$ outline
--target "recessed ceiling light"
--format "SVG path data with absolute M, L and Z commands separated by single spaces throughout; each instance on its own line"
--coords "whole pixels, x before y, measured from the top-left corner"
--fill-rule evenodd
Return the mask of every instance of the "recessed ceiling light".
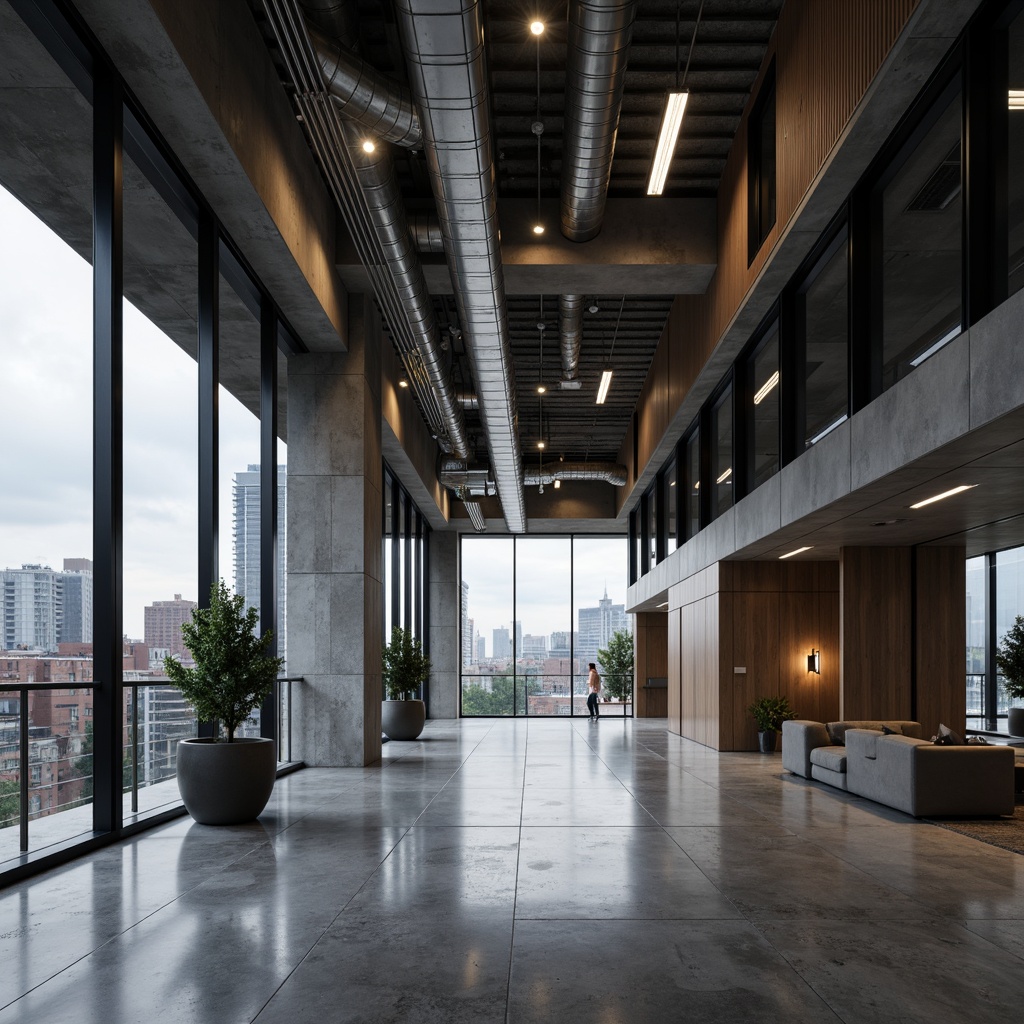
M 539 36 L 545 31 L 545 24 L 539 20 L 535 20 L 530 23 L 530 30 L 532 34 Z
M 804 546 L 779 556 L 780 560 L 788 558 L 812 549 L 814 546 Z
M 547 390 L 546 386 L 542 384 L 537 384 L 536 390 L 538 394 L 545 394 Z
M 588 307 L 588 311 L 592 314 L 596 314 L 600 308 L 596 302 L 594 302 Z
M 398 386 L 404 389 L 409 387 L 409 381 L 405 378 L 399 379 Z
M 542 439 L 541 441 L 538 441 L 537 445 L 538 449 L 542 450 L 546 447 L 545 443 Z
M 374 152 L 376 147 L 373 141 L 369 139 L 367 139 L 362 142 L 362 148 L 364 152 L 369 154 Z
M 543 234 L 545 229 L 543 225 L 539 224 L 535 224 L 532 229 L 534 234 L 539 236 Z
M 918 509 L 930 504 L 944 499 L 974 488 L 979 485 L 961 485 L 930 497 L 909 506 L 912 509 Z

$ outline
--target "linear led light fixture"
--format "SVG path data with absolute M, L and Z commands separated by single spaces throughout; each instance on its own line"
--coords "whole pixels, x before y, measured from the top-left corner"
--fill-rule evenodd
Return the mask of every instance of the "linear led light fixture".
M 1008 109 L 1013 110 L 1024 110 L 1024 90 L 1014 89 L 1008 90 Z
M 760 404 L 764 399 L 775 387 L 778 384 L 780 375 L 777 369 L 755 394 L 753 401 L 755 406 Z
M 688 92 L 669 92 L 667 98 L 665 111 L 647 190 L 647 195 L 661 195 L 664 189 L 666 178 L 671 165 L 688 97 Z
M 978 486 L 979 485 L 960 485 L 911 505 L 910 509 L 918 509 L 938 501 L 942 500 Z
M 612 370 L 603 370 L 596 400 L 596 404 L 604 404 L 606 399 L 612 378 Z
M 827 426 L 821 431 L 807 442 L 808 447 L 817 443 L 834 430 L 848 418 L 847 414 L 844 414 Z
M 916 368 L 933 355 L 962 332 L 962 327 L 958 324 L 908 363 L 909 365 Z
M 729 467 L 717 478 L 716 483 L 721 484 L 727 481 L 731 475 L 732 471 L 731 467 Z
M 812 549 L 814 546 L 804 546 L 779 556 L 779 560 L 786 559 Z

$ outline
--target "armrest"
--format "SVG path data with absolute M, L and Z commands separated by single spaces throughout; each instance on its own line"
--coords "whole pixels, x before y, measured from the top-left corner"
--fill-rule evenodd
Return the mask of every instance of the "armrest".
M 1006 746 L 937 746 L 924 742 L 917 745 L 913 751 L 914 764 L 913 773 L 914 815 L 968 815 L 1014 814 L 1014 750 Z
M 784 769 L 794 774 L 811 779 L 811 769 L 810 754 L 813 749 L 830 744 L 826 726 L 822 723 L 805 720 L 789 720 L 782 723 L 782 760 Z

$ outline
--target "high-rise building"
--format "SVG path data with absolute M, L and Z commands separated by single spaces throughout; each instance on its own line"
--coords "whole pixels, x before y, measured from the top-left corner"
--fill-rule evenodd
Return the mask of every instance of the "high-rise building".
M 144 641 L 147 647 L 165 649 L 172 655 L 186 662 L 191 661 L 191 657 L 184 645 L 181 630 L 182 623 L 190 621 L 192 610 L 198 606 L 195 601 L 183 599 L 181 594 L 175 594 L 172 601 L 155 601 L 144 608 Z
M 80 558 L 64 559 L 64 570 L 61 576 L 63 591 L 63 615 L 59 639 L 60 643 L 91 642 L 93 635 L 93 580 L 91 560 Z
M 577 659 L 583 663 L 598 661 L 598 650 L 606 647 L 612 636 L 618 631 L 628 629 L 628 619 L 625 612 L 624 604 L 614 604 L 608 596 L 606 587 L 603 598 L 599 600 L 598 607 L 582 608 L 578 610 L 579 637 L 575 652 Z
M 538 659 L 546 658 L 548 654 L 548 637 L 540 635 L 524 634 L 522 638 L 518 656 L 523 658 Z
M 486 659 L 486 642 L 485 637 L 477 635 L 476 640 L 476 657 L 477 663 L 483 663 Z
M 473 634 L 470 620 L 468 613 L 469 585 L 464 579 L 461 583 L 460 625 L 461 653 L 462 666 L 466 666 L 472 663 L 472 642 Z
M 249 464 L 246 471 L 235 472 L 233 484 L 233 548 L 235 592 L 244 596 L 246 609 L 252 607 L 261 610 L 260 586 L 260 464 Z M 282 527 L 278 532 L 277 569 L 277 621 L 275 633 L 278 654 L 284 656 L 286 649 L 286 532 Z M 286 495 L 286 466 L 278 466 L 277 489 L 277 522 L 283 527 L 286 521 L 287 504 Z
M 517 657 L 522 650 L 523 638 L 522 623 L 519 619 L 514 622 L 514 629 L 515 645 L 514 650 Z
M 48 566 L 25 563 L 18 569 L 5 569 L 0 575 L 2 581 L 3 647 L 7 650 L 22 649 L 48 652 L 55 651 L 60 640 L 63 616 L 63 574 Z
M 501 627 L 493 630 L 492 651 L 492 657 L 495 659 L 508 659 L 512 657 L 511 640 L 509 630 L 505 627 Z

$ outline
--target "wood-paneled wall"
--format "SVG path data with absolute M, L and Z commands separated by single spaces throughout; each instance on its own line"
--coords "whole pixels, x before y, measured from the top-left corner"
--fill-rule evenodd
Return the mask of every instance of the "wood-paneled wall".
M 921 547 L 914 550 L 915 565 L 914 632 L 915 653 L 912 709 L 914 717 L 921 722 L 926 736 L 934 734 L 941 722 L 962 733 L 966 726 L 964 653 L 966 646 L 966 549 L 961 547 Z
M 840 714 L 843 719 L 911 719 L 912 609 L 911 548 L 847 547 L 840 551 L 840 603 L 841 695 Z
M 918 0 L 786 0 L 726 163 L 718 193 L 718 269 L 705 295 L 677 296 L 637 406 L 637 458 L 634 464 L 632 427 L 618 457 L 629 466 L 631 483 L 636 481 L 664 436 L 678 408 L 690 390 L 824 164 L 869 85 L 916 6 Z M 771 59 L 776 60 L 777 221 L 752 263 L 748 267 L 747 176 L 747 117 Z M 630 493 L 622 493 L 620 501 L 629 501 Z
M 668 645 L 669 619 L 668 614 L 655 612 L 636 614 L 635 655 L 634 713 L 638 717 L 666 717 L 668 689 L 644 689 L 647 679 L 653 677 L 660 678 L 668 676 L 669 649 Z
M 800 717 L 833 720 L 838 716 L 838 594 L 839 576 L 837 563 L 722 562 L 690 578 L 670 590 L 670 604 L 681 603 L 670 611 L 670 623 L 678 614 L 679 632 L 678 641 L 669 633 L 669 729 L 720 750 L 748 750 L 757 748 L 756 726 L 746 707 L 760 696 L 786 695 Z M 813 648 L 821 650 L 821 676 L 807 672 L 807 656 Z

